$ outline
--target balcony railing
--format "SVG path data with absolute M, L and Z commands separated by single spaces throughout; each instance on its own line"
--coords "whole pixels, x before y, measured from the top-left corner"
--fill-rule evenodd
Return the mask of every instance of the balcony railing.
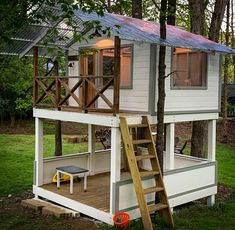
M 97 112 L 106 112 L 115 114 L 119 112 L 119 87 L 115 87 L 116 82 L 114 76 L 78 76 L 74 77 L 34 77 L 34 107 L 49 107 L 56 108 L 59 110 L 67 109 L 71 109 L 79 111 L 90 112 L 88 111 Z M 114 91 L 112 93 L 113 98 L 111 100 L 103 93 L 109 88 Z M 99 105 L 102 100 L 102 107 L 99 107 Z M 71 104 L 71 98 L 73 102 Z

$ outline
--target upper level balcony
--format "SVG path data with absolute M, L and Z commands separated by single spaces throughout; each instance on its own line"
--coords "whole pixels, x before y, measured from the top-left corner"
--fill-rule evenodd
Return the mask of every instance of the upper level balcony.
M 110 113 L 117 114 L 119 111 L 119 88 L 117 85 L 117 79 L 113 76 L 84 76 L 62 77 L 58 76 L 50 77 L 34 77 L 34 107 L 39 108 L 54 108 L 58 110 L 63 110 L 81 112 L 93 112 Z M 113 91 L 113 96 L 112 100 L 106 97 L 104 93 L 107 88 L 111 88 Z

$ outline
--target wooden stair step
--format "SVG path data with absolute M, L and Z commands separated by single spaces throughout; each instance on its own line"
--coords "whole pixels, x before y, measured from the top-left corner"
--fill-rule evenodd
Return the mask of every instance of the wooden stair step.
M 167 223 L 169 223 L 173 228 L 174 224 L 166 192 L 164 186 L 164 182 L 162 176 L 160 172 L 158 159 L 157 154 L 155 149 L 149 122 L 147 116 L 142 116 L 142 120 L 144 124 L 129 124 L 128 126 L 126 117 L 120 117 L 120 128 L 124 146 L 126 156 L 128 160 L 130 172 L 132 177 L 137 199 L 142 217 L 143 224 L 145 229 L 153 229 L 150 213 L 157 211 L 160 211 Z M 159 204 L 154 204 L 148 205 L 145 194 L 156 193 L 161 193 L 159 197 Z M 149 159 L 152 170 L 149 171 L 140 169 L 136 161 L 144 160 Z M 148 144 L 149 153 L 141 155 L 136 154 L 137 146 L 141 144 Z M 155 182 L 155 186 L 151 187 L 143 188 L 143 180 L 149 177 L 149 178 L 153 178 Z M 145 132 L 143 137 L 136 140 L 137 133 L 133 131 L 138 128 L 143 128 Z
M 146 144 L 153 142 L 149 139 L 140 139 L 138 140 L 134 140 L 132 141 L 133 145 Z
M 160 173 L 157 171 L 143 171 L 141 172 L 140 173 L 141 178 L 142 177 L 145 177 L 157 175 Z
M 157 211 L 167 208 L 168 208 L 168 205 L 167 204 L 158 203 L 158 204 L 150 205 L 149 204 L 148 209 L 150 213 Z
M 156 192 L 160 192 L 164 190 L 163 187 L 152 187 L 144 189 L 144 194 L 147 194 Z
M 157 157 L 154 155 L 137 155 L 136 158 L 137 161 L 149 159 L 153 159 Z
M 132 124 L 128 125 L 128 128 L 144 128 L 148 127 L 148 124 Z

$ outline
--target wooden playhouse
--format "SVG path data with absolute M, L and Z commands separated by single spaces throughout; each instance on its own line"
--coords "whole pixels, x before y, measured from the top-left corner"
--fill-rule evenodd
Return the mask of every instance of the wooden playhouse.
M 125 168 L 126 161 L 124 151 L 122 151 L 122 139 L 120 131 L 120 117 L 125 117 L 129 125 L 142 123 L 142 116 L 148 117 L 150 124 L 156 124 L 158 64 L 158 52 L 160 44 L 167 46 L 166 59 L 166 73 L 175 72 L 172 76 L 166 78 L 166 97 L 164 123 L 166 124 L 166 146 L 164 158 L 164 180 L 166 191 L 171 209 L 179 205 L 205 197 L 210 205 L 214 204 L 217 191 L 216 135 L 216 123 L 220 108 L 221 54 L 231 53 L 235 54 L 234 50 L 173 26 L 167 26 L 167 40 L 161 41 L 159 37 L 159 25 L 155 23 L 107 13 L 103 17 L 99 17 L 94 13 L 86 14 L 78 10 L 75 15 L 79 21 L 78 28 L 85 34 L 94 34 L 93 38 L 88 41 L 76 42 L 69 36 L 69 28 L 64 28 L 62 19 L 56 25 L 60 32 L 67 35 L 67 40 L 59 41 L 54 38 L 47 45 L 64 47 L 68 56 L 68 77 L 44 77 L 38 76 L 38 56 L 46 50 L 42 47 L 49 26 L 41 25 L 40 29 L 34 30 L 34 37 L 27 33 L 20 33 L 12 39 L 19 48 L 15 50 L 7 50 L 0 52 L 5 54 L 28 55 L 33 49 L 34 59 L 34 107 L 33 112 L 35 119 L 35 151 L 33 192 L 36 197 L 44 198 L 66 207 L 82 213 L 109 224 L 113 224 L 113 216 L 117 213 L 123 211 L 129 213 L 131 220 L 140 217 L 140 213 L 131 175 Z M 88 152 L 48 158 L 43 158 L 43 127 L 44 119 L 66 121 L 87 124 L 88 128 Z M 208 157 L 204 159 L 178 154 L 174 152 L 175 126 L 176 122 L 194 121 L 208 120 Z M 88 169 L 87 191 L 83 192 L 83 184 L 74 184 L 73 195 L 69 191 L 69 185 L 62 185 L 57 189 L 56 184 L 52 184 L 52 179 L 57 167 L 73 165 Z M 95 151 L 95 126 L 103 126 L 111 129 L 111 149 Z M 111 28 L 111 36 L 99 35 L 81 26 L 81 22 L 99 19 L 102 26 Z M 154 186 L 154 177 L 149 174 L 142 179 L 143 187 Z M 148 172 L 152 170 L 148 158 L 138 165 L 143 171 Z M 154 203 L 155 193 L 148 193 L 146 197 L 148 204 Z M 146 148 L 140 146 L 137 150 L 138 154 L 148 154 Z M 80 51 L 87 51 L 85 55 L 79 55 Z M 50 102 L 45 105 L 45 100 Z

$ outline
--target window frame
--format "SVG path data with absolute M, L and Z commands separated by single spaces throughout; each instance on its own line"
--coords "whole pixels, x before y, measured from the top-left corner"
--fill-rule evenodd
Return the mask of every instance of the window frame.
M 207 90 L 208 88 L 208 65 L 209 61 L 208 60 L 209 56 L 208 53 L 195 50 L 195 51 L 192 52 L 202 53 L 206 55 L 205 66 L 206 70 L 205 68 L 205 85 L 201 86 L 189 86 L 191 85 L 185 86 L 176 86 L 174 85 L 174 81 L 173 76 L 174 78 L 174 73 L 171 75 L 170 80 L 170 89 L 173 90 Z M 180 47 L 175 47 L 173 48 L 171 48 L 171 72 L 173 72 L 173 59 L 174 53 L 174 48 L 178 48 Z M 187 59 L 188 61 L 188 58 Z
M 124 86 L 120 85 L 120 89 L 133 89 L 133 66 L 134 62 L 133 64 L 134 58 L 133 59 L 134 55 L 134 48 L 133 44 L 123 44 L 125 45 L 121 45 L 120 49 L 129 47 L 131 50 L 131 59 L 130 76 L 130 85 L 128 86 Z M 103 70 L 103 55 L 101 58 L 101 54 L 102 52 L 99 52 L 102 51 L 108 49 L 114 49 L 114 47 L 106 47 L 102 49 L 99 49 L 99 51 L 98 55 L 99 55 L 98 61 L 99 65 L 99 74 L 102 75 L 101 73 Z M 107 87 L 109 88 L 113 88 L 113 86 L 109 86 L 111 87 Z M 121 76 L 120 77 L 121 79 Z

